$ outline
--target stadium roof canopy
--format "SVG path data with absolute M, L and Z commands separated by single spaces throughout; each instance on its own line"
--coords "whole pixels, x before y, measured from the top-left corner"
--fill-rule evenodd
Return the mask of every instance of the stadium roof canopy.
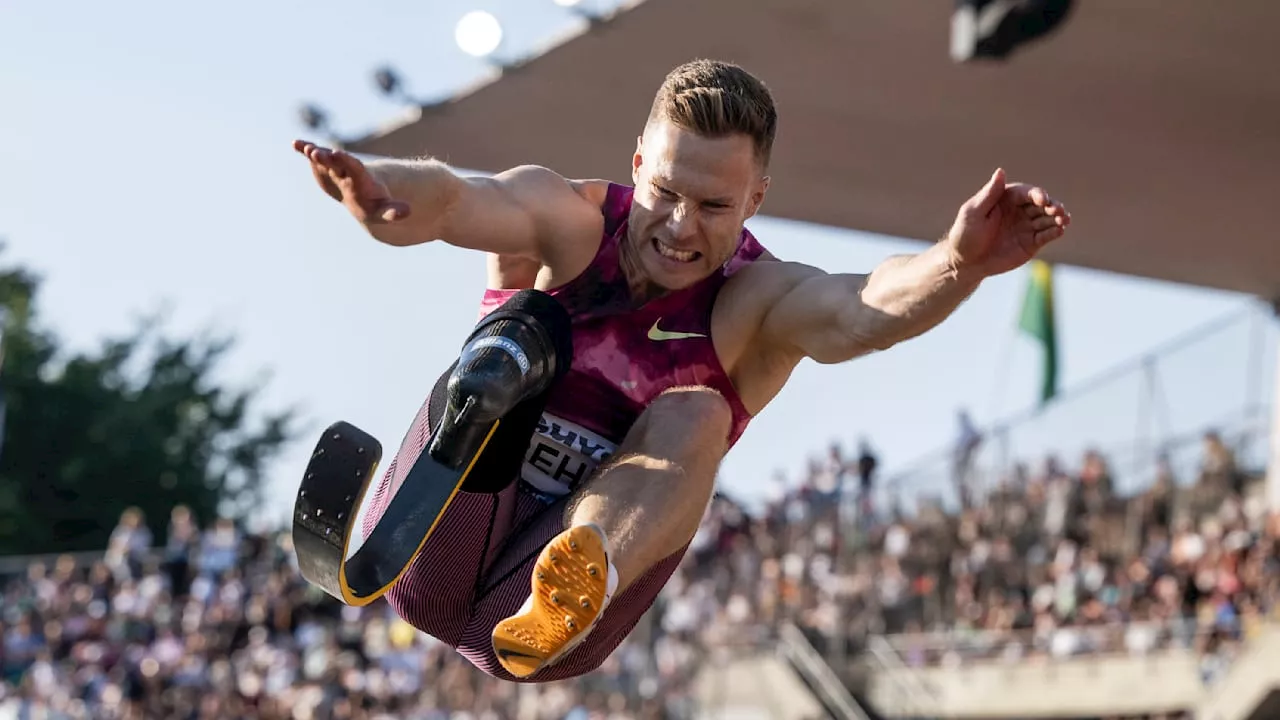
M 647 0 L 440 105 L 346 145 L 356 152 L 396 156 L 430 153 L 460 167 L 491 172 L 526 163 L 543 164 L 569 176 L 629 181 L 629 158 L 657 87 L 669 69 L 696 56 L 733 60 L 763 77 L 780 105 L 780 127 L 764 214 L 929 241 L 945 230 L 960 203 L 1000 164 L 1014 177 L 1042 184 L 1071 207 L 1073 234 L 1047 257 L 1074 265 L 1276 298 L 1280 293 L 1280 16 L 1277 0 L 1112 0 L 1080 2 L 1057 32 L 1021 48 L 1005 63 L 954 64 L 949 57 L 951 1 L 929 0 Z

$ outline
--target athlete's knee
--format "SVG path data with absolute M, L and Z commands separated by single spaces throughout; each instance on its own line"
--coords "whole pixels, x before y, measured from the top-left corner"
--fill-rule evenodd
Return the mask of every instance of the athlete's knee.
M 644 444 L 659 444 L 668 456 L 683 456 L 691 452 L 704 453 L 715 451 L 723 452 L 732 421 L 732 414 L 729 404 L 721 394 L 713 389 L 701 386 L 671 388 L 655 398 L 644 412 Z

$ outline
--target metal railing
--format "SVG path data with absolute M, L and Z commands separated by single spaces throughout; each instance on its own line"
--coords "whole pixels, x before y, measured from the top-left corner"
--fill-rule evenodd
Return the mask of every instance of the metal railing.
M 1269 327 L 1274 321 L 1270 307 L 1253 302 L 1187 332 L 1131 360 L 1066 389 L 1047 405 L 1006 414 L 993 407 L 997 420 L 983 430 L 983 440 L 971 456 L 966 472 L 953 445 L 939 448 L 887 473 L 876 489 L 874 503 L 879 509 L 898 504 L 911 512 L 924 498 L 954 509 L 959 505 L 958 489 L 962 481 L 975 499 L 1014 475 L 1020 464 L 1035 474 L 1048 456 L 1055 456 L 1070 472 L 1087 450 L 1099 450 L 1107 459 L 1119 494 L 1131 494 L 1149 486 L 1162 455 L 1171 461 L 1179 485 L 1193 480 L 1198 469 L 1197 441 L 1208 428 L 1221 431 L 1242 466 L 1264 467 L 1268 458 L 1267 439 L 1275 379 L 1267 369 L 1275 366 L 1277 339 Z
M 1122 655 L 1136 656 L 1172 649 L 1193 649 L 1199 640 L 1211 636 L 1215 629 L 1199 627 L 1195 618 L 1178 618 L 1174 620 L 1113 622 L 1090 625 L 1063 625 L 1043 632 L 1032 629 L 1008 630 L 958 630 L 895 634 L 871 639 L 869 644 L 880 649 L 880 654 L 893 658 L 890 668 L 931 667 L 954 662 L 989 661 L 1020 662 L 1033 653 L 1060 659 Z M 1070 644 L 1060 644 L 1055 652 L 1055 639 L 1067 639 Z
M 779 627 L 777 651 L 805 680 L 833 716 L 839 720 L 870 720 L 868 715 L 822 657 L 798 628 L 790 622 L 785 622 Z
M 877 697 L 885 706 L 876 708 L 885 713 L 900 717 L 927 719 L 927 715 L 922 708 L 937 706 L 938 694 L 911 668 L 904 663 L 897 651 L 883 636 L 875 635 L 868 638 L 866 656 L 877 671 L 876 682 L 884 683 L 878 690 L 884 690 L 888 692 L 877 692 Z

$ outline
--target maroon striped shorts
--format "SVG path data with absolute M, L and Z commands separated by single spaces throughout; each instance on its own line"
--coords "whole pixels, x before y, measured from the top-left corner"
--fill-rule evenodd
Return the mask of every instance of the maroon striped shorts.
M 459 492 L 410 567 L 385 597 L 393 609 L 409 624 L 453 647 L 471 663 L 489 675 L 505 680 L 518 681 L 501 667 L 492 648 L 491 633 L 499 621 L 516 614 L 531 592 L 531 577 L 538 554 L 549 541 L 564 530 L 563 517 L 567 498 L 551 499 L 517 480 L 498 493 Z M 520 682 L 549 682 L 582 675 L 598 668 L 631 631 L 678 566 L 688 545 L 649 570 L 612 601 L 588 638 L 553 665 Z M 365 536 L 381 517 L 391 497 L 429 441 L 431 425 L 430 397 L 419 411 L 400 448 L 374 492 L 363 526 Z M 503 450 L 524 453 L 528 437 L 523 446 Z

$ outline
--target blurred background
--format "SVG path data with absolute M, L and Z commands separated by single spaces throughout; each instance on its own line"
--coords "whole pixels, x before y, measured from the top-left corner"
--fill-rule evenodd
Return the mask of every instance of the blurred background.
M 131 0 L 113 4 L 0 2 L 0 718 L 367 718 L 1073 718 L 1280 718 L 1280 479 L 1274 453 L 1280 251 L 1272 216 L 1280 155 L 1279 5 L 1258 0 L 971 0 L 870 3 L 835 0 L 505 0 L 178 4 Z M 641 626 L 597 673 L 540 687 L 495 683 L 378 604 L 344 608 L 297 574 L 287 526 L 299 477 L 320 428 L 344 418 L 394 446 L 472 325 L 485 281 L 482 258 L 438 243 L 402 249 L 379 245 L 318 189 L 290 141 L 300 136 L 372 156 L 435 156 L 474 174 L 537 162 L 569 176 L 629 181 L 629 159 L 656 88 L 670 68 L 699 56 L 739 62 L 770 85 L 781 112 L 770 194 L 750 228 L 775 254 L 835 271 L 867 272 L 888 255 L 915 251 L 946 231 L 958 206 L 999 167 L 1060 197 L 1073 212 L 1072 232 L 1036 265 L 992 279 L 941 328 L 888 352 L 837 367 L 805 364 L 729 456 L 693 551 Z

